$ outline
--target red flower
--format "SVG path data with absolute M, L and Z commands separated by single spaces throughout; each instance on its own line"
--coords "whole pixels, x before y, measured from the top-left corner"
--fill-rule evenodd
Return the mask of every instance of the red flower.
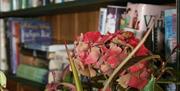
M 83 38 L 83 42 L 87 43 L 92 42 L 94 42 L 92 43 L 96 42 L 101 35 L 100 32 L 88 32 L 84 34 Z
M 143 44 L 135 54 L 137 56 L 143 56 L 148 54 L 148 50 Z M 137 38 L 133 37 L 129 39 L 128 43 L 134 47 L 136 47 L 139 41 Z
M 115 56 L 110 56 L 107 60 L 108 64 L 110 64 L 112 68 L 114 68 L 120 63 L 117 57 Z
M 141 62 L 131 66 L 132 67 L 129 67 L 130 72 L 136 72 L 141 70 L 146 67 L 147 67 L 146 63 L 147 64 L 146 60 L 145 62 Z
M 102 35 L 97 42 L 101 43 L 101 44 L 106 42 L 112 39 L 114 37 L 111 35 Z
M 143 44 L 135 54 L 137 56 L 143 56 L 148 54 L 149 51 Z
M 137 38 L 133 37 L 131 37 L 128 41 L 128 43 L 134 47 L 136 47 L 139 41 Z
M 142 78 L 135 76 L 131 76 L 129 82 L 128 81 L 128 86 L 135 88 L 140 89 L 144 88 L 148 81 L 147 79 Z

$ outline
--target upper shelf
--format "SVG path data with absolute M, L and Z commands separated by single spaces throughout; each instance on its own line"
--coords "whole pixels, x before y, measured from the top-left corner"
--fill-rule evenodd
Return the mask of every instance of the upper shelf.
M 22 9 L 8 12 L 0 12 L 0 18 L 13 17 L 32 17 L 46 15 L 53 15 L 59 13 L 66 13 L 76 11 L 85 11 L 97 9 L 100 7 L 103 7 L 109 4 L 122 5 L 126 5 L 127 2 L 145 3 L 154 4 L 161 4 L 170 3 L 174 3 L 177 1 L 175 0 L 78 0 L 76 1 L 68 2 L 56 4 L 50 4 L 45 6 L 41 6 L 33 8 Z

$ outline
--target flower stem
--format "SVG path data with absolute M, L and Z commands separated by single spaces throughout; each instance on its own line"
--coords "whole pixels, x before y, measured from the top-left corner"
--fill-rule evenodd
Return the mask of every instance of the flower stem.
M 153 29 L 154 25 L 154 19 L 152 19 L 150 25 L 150 26 L 151 27 L 147 28 L 147 32 L 142 39 L 134 49 L 122 62 L 113 72 L 112 75 L 110 75 L 109 79 L 107 81 L 104 86 L 102 91 L 106 91 L 106 90 L 110 83 L 113 79 L 114 77 L 119 71 L 128 61 L 130 58 L 131 60 L 131 57 L 135 54 L 145 41 L 150 33 Z
M 71 56 L 70 55 L 66 42 L 65 41 L 65 46 L 69 60 L 70 66 L 71 66 L 74 78 L 77 91 L 83 91 L 83 89 L 79 78 L 78 73 L 73 60 Z

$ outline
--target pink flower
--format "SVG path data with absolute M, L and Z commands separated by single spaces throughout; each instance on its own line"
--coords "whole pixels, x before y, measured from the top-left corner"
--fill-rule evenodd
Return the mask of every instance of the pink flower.
M 93 49 L 92 47 L 88 56 L 87 56 L 85 60 L 85 64 L 93 64 L 97 62 L 100 55 L 100 51 L 99 48 L 95 47 L 93 47 Z
M 121 48 L 115 45 L 111 45 L 109 51 L 108 49 L 103 57 L 105 62 L 106 60 L 108 63 L 109 64 L 110 64 L 112 68 L 115 68 L 120 62 L 119 55 L 121 54 L 122 50 Z

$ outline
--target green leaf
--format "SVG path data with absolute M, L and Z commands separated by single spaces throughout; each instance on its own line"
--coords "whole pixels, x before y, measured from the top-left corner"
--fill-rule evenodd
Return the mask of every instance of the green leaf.
M 143 91 L 156 91 L 154 90 L 155 82 L 155 77 L 153 76 L 151 76 L 151 78 L 148 83 L 144 88 Z
M 1 87 L 6 88 L 6 81 L 7 81 L 6 77 L 3 72 L 0 71 L 0 86 L 3 86 Z
M 164 91 L 156 82 L 156 78 L 153 76 L 151 76 L 151 78 L 148 83 L 144 88 L 142 91 Z

